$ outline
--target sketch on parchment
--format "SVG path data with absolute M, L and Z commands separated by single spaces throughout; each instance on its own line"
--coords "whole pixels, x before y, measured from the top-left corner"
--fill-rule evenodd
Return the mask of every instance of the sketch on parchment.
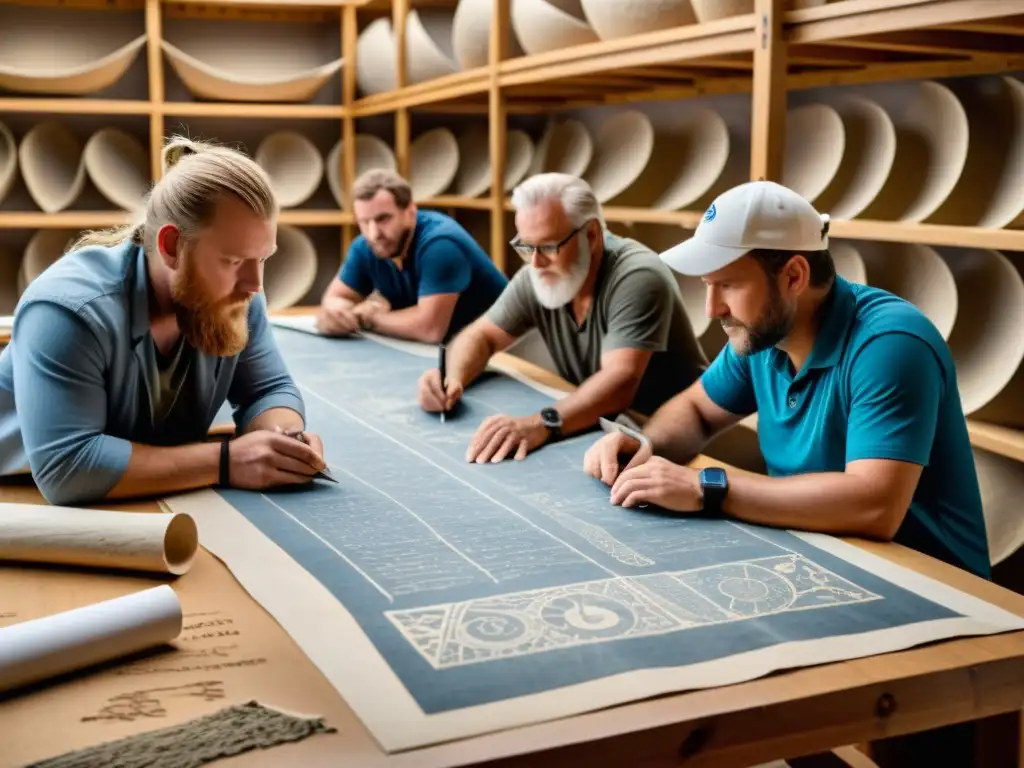
M 898 649 L 955 635 L 987 633 L 1021 627 L 1021 620 L 831 539 L 650 509 L 624 509 L 610 504 L 608 487 L 582 473 L 582 459 L 596 432 L 552 443 L 521 460 L 479 465 L 465 462 L 465 450 L 478 424 L 493 413 L 530 414 L 551 402 L 551 397 L 507 376 L 484 375 L 444 423 L 416 405 L 417 379 L 435 360 L 362 339 L 334 340 L 278 329 L 282 353 L 305 397 L 307 422 L 324 440 L 326 459 L 339 482 L 261 493 L 224 489 L 168 499 L 168 505 L 194 515 L 203 541 L 301 645 L 387 750 L 408 748 L 688 688 L 733 683 L 783 669 Z M 300 616 L 317 616 L 316 630 Z

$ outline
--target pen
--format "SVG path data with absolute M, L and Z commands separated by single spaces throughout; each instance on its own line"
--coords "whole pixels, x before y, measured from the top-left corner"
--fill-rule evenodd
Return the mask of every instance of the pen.
M 309 445 L 308 439 L 307 441 L 302 430 L 292 431 L 288 430 L 284 430 L 283 433 L 286 436 L 291 437 L 307 445 Z M 338 482 L 329 471 L 325 463 L 325 468 L 313 476 L 316 478 L 322 478 L 334 483 Z
M 446 398 L 446 347 L 443 342 L 439 344 L 439 368 L 442 391 Z M 441 423 L 445 423 L 446 417 L 446 412 L 443 404 L 440 416 Z

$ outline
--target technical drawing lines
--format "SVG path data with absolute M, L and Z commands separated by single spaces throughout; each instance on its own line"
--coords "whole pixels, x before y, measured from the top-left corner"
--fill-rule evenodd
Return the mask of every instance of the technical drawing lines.
M 788 613 L 880 600 L 879 596 L 796 554 L 763 558 L 755 562 L 733 562 L 684 571 L 583 582 L 452 603 L 386 612 L 386 616 L 432 666 L 438 669 L 564 649 L 597 642 L 623 641 Z

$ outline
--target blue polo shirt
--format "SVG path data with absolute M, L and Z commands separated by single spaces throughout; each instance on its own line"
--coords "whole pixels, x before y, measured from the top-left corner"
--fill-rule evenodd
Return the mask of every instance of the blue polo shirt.
M 894 541 L 989 579 L 990 563 L 981 496 L 951 353 L 937 329 L 916 306 L 881 289 L 850 283 L 839 276 L 823 306 L 817 340 L 802 370 L 794 374 L 788 355 L 775 347 L 742 358 L 727 345 L 701 378 L 707 394 L 719 406 L 736 414 L 758 413 L 759 442 L 770 476 L 820 472 L 842 472 L 848 462 L 865 459 L 895 459 L 924 466 L 909 509 Z M 829 514 L 825 503 L 820 514 Z
M 362 234 L 354 240 L 339 275 L 341 281 L 363 296 L 368 296 L 376 288 L 395 310 L 415 306 L 419 298 L 437 294 L 460 293 L 445 339 L 452 337 L 486 311 L 495 301 L 508 283 L 506 276 L 496 267 L 487 254 L 465 229 L 451 218 L 441 213 L 419 210 L 408 255 L 401 271 L 392 261 L 376 257 Z

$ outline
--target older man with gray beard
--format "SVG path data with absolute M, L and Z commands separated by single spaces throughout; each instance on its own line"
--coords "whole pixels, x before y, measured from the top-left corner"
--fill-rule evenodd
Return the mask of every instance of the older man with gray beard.
M 560 374 L 579 389 L 551 407 L 524 418 L 498 414 L 483 421 L 467 450 L 467 461 L 497 462 L 511 456 L 519 460 L 549 440 L 593 427 L 601 416 L 613 417 L 629 407 L 647 415 L 698 379 L 708 363 L 689 324 L 674 275 L 654 252 L 637 241 L 607 233 L 600 204 L 586 181 L 566 174 L 548 173 L 531 177 L 512 192 L 517 234 L 510 244 L 526 262 L 488 312 L 459 334 L 448 349 L 444 386 L 438 370 L 429 370 L 419 381 L 420 406 L 431 413 L 450 410 L 496 352 L 503 350 L 532 328 L 537 328 Z

